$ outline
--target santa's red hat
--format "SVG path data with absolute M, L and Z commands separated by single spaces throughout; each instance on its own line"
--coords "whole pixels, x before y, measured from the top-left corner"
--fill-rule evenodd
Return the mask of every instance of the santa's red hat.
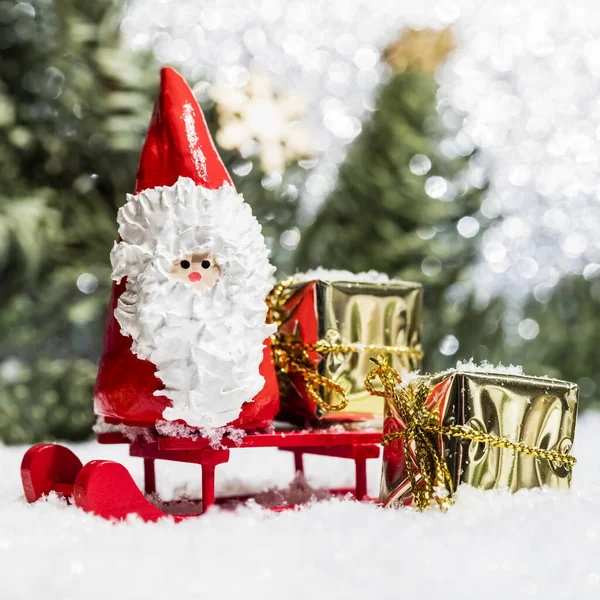
M 195 99 L 191 90 L 181 75 L 171 68 L 166 67 L 161 70 L 160 93 L 155 105 L 151 121 L 143 148 L 136 180 L 135 193 L 159 186 L 171 186 L 181 177 L 191 178 L 196 184 L 209 189 L 219 189 L 225 182 L 233 186 L 231 179 L 216 149 L 207 127 L 204 116 Z
M 160 89 L 142 152 L 135 187 L 136 194 L 153 187 L 174 185 L 181 176 L 191 179 L 198 185 L 210 189 L 217 189 L 227 184 L 233 187 L 231 179 L 215 147 L 201 109 L 184 79 L 173 69 L 166 67 L 161 70 Z M 114 314 L 119 299 L 127 287 L 125 278 L 114 284 L 108 315 L 104 350 L 100 363 L 94 394 L 94 410 L 109 422 L 152 427 L 157 420 L 161 420 L 163 410 L 170 405 L 170 400 L 159 394 L 164 385 L 156 376 L 156 369 L 153 364 L 136 356 L 131 349 L 132 339 L 123 335 Z M 265 381 L 265 386 L 252 402 L 244 404 L 239 418 L 232 425 L 250 429 L 269 425 L 278 410 L 279 392 L 268 344 L 259 370 Z

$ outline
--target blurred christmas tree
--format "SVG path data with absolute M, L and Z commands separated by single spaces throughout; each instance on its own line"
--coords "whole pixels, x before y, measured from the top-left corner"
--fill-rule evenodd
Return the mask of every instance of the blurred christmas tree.
M 466 169 L 470 156 L 451 159 L 441 153 L 439 146 L 446 133 L 436 110 L 437 85 L 434 74 L 455 45 L 450 30 L 426 30 L 408 30 L 394 43 L 386 48 L 383 55 L 392 72 L 390 79 L 382 85 L 373 115 L 363 126 L 362 132 L 348 151 L 346 159 L 340 169 L 337 186 L 326 200 L 314 223 L 303 236 L 298 252 L 298 263 L 301 268 L 322 266 L 356 271 L 374 269 L 405 279 L 422 282 L 425 286 L 424 346 L 426 368 L 437 370 L 450 365 L 462 340 L 486 328 L 489 339 L 502 335 L 500 305 L 490 306 L 485 314 L 476 305 L 468 286 L 482 224 L 475 215 L 480 205 L 481 191 L 468 183 Z M 478 353 L 487 358 L 487 349 L 481 348 Z
M 93 419 L 91 401 L 98 352 L 101 345 L 110 278 L 108 256 L 115 234 L 115 211 L 133 185 L 138 153 L 153 105 L 154 73 L 146 56 L 133 56 L 120 41 L 118 13 L 112 0 L 37 1 L 0 5 L 2 59 L 0 63 L 0 206 L 0 277 L 2 281 L 0 300 L 0 439 L 10 443 L 56 437 L 79 438 L 88 434 Z
M 0 181 L 0 281 L 0 441 L 15 443 L 57 438 L 79 439 L 88 436 L 92 422 L 92 390 L 103 337 L 110 282 L 109 252 L 116 235 L 116 211 L 133 187 L 139 153 L 148 124 L 158 84 L 158 68 L 149 55 L 131 52 L 120 37 L 121 2 L 114 0 L 33 0 L 29 3 L 0 3 Z M 203 98 L 210 129 L 227 147 L 222 153 L 238 191 L 242 192 L 261 222 L 274 250 L 275 263 L 289 271 L 294 239 L 300 236 L 295 228 L 299 186 L 304 176 L 297 160 L 309 152 L 305 137 L 296 135 L 297 144 L 289 146 L 299 109 L 287 94 L 270 93 L 264 79 L 258 89 L 247 89 L 247 99 L 258 96 L 251 113 L 231 136 L 231 119 L 224 116 L 233 99 L 224 88 L 214 101 L 207 95 Z M 279 114 L 278 129 L 263 118 Z M 236 88 L 228 92 L 238 98 L 246 92 Z
M 600 328 L 595 326 L 600 309 L 600 281 L 597 268 L 586 272 L 586 276 L 574 275 L 561 279 L 552 291 L 552 295 L 540 301 L 532 295 L 528 297 L 523 308 L 516 313 L 515 328 L 518 334 L 514 340 L 507 340 L 507 346 L 504 350 L 513 363 L 523 365 L 525 372 L 549 376 L 576 382 L 580 388 L 581 406 L 585 408 L 594 403 L 598 406 L 598 389 L 600 382 L 597 366 L 600 361 Z

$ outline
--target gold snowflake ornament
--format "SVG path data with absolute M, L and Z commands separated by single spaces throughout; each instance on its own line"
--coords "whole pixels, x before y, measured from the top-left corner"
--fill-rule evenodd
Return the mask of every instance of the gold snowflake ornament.
M 299 159 L 311 157 L 315 152 L 307 131 L 300 120 L 305 115 L 305 107 L 301 98 L 293 94 L 274 90 L 268 75 L 254 72 L 250 75 L 248 83 L 242 88 L 217 84 L 212 87 L 210 94 L 217 106 L 219 128 L 216 137 L 218 143 L 223 149 L 239 150 L 250 141 L 258 144 L 261 167 L 265 172 L 282 172 L 289 163 Z

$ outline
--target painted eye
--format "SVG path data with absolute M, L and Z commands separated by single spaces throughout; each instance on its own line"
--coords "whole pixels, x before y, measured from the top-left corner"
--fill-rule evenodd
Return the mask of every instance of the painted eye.
M 188 269 L 191 266 L 189 261 L 187 260 L 183 260 L 180 262 L 180 266 L 184 269 Z
M 201 265 L 203 269 L 207 269 L 211 267 L 211 263 L 210 260 L 203 260 L 201 264 Z

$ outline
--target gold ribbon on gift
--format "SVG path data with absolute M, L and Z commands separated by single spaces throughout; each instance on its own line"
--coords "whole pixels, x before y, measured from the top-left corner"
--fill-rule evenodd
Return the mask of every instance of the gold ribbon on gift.
M 435 503 L 444 511 L 453 503 L 453 489 L 451 476 L 441 450 L 438 438 L 443 435 L 486 444 L 493 447 L 509 449 L 536 458 L 550 461 L 571 468 L 576 464 L 576 459 L 571 455 L 557 451 L 532 446 L 476 430 L 464 425 L 453 425 L 447 426 L 440 424 L 440 416 L 437 408 L 429 409 L 427 403 L 432 387 L 431 378 L 421 377 L 404 386 L 398 372 L 390 366 L 386 357 L 382 356 L 370 360 L 377 365 L 368 375 L 365 384 L 366 389 L 372 394 L 384 397 L 389 401 L 398 413 L 404 428 L 382 436 L 382 445 L 388 445 L 398 440 L 402 441 L 406 450 L 409 479 L 415 504 L 420 511 Z M 381 380 L 383 391 L 373 389 L 373 383 L 378 376 Z M 414 449 L 414 460 L 409 459 L 411 444 Z
M 298 336 L 278 331 L 270 339 L 275 367 L 280 374 L 298 373 L 302 376 L 307 394 L 321 409 L 328 411 L 342 411 L 347 407 L 349 400 L 345 389 L 331 378 L 321 375 L 310 354 L 315 352 L 323 356 L 330 354 L 372 352 L 408 356 L 419 359 L 423 356 L 422 349 L 405 346 L 368 345 L 355 343 L 331 343 L 325 340 L 314 343 L 304 343 Z M 276 323 L 278 328 L 289 319 L 290 315 L 285 309 L 285 303 L 290 299 L 290 287 L 293 282 L 293 278 L 288 278 L 278 283 L 268 295 L 267 300 L 270 322 Z M 324 387 L 337 393 L 341 399 L 335 405 L 324 401 L 320 393 L 320 387 Z
M 342 411 L 348 404 L 349 400 L 343 387 L 327 377 L 320 374 L 309 354 L 316 345 L 306 345 L 299 341 L 293 336 L 281 333 L 271 336 L 271 344 L 275 366 L 278 371 L 286 374 L 295 373 L 302 375 L 306 391 L 309 396 L 320 408 L 330 411 Z M 324 401 L 319 392 L 320 386 L 333 390 L 341 396 L 340 402 L 336 404 L 330 404 Z

